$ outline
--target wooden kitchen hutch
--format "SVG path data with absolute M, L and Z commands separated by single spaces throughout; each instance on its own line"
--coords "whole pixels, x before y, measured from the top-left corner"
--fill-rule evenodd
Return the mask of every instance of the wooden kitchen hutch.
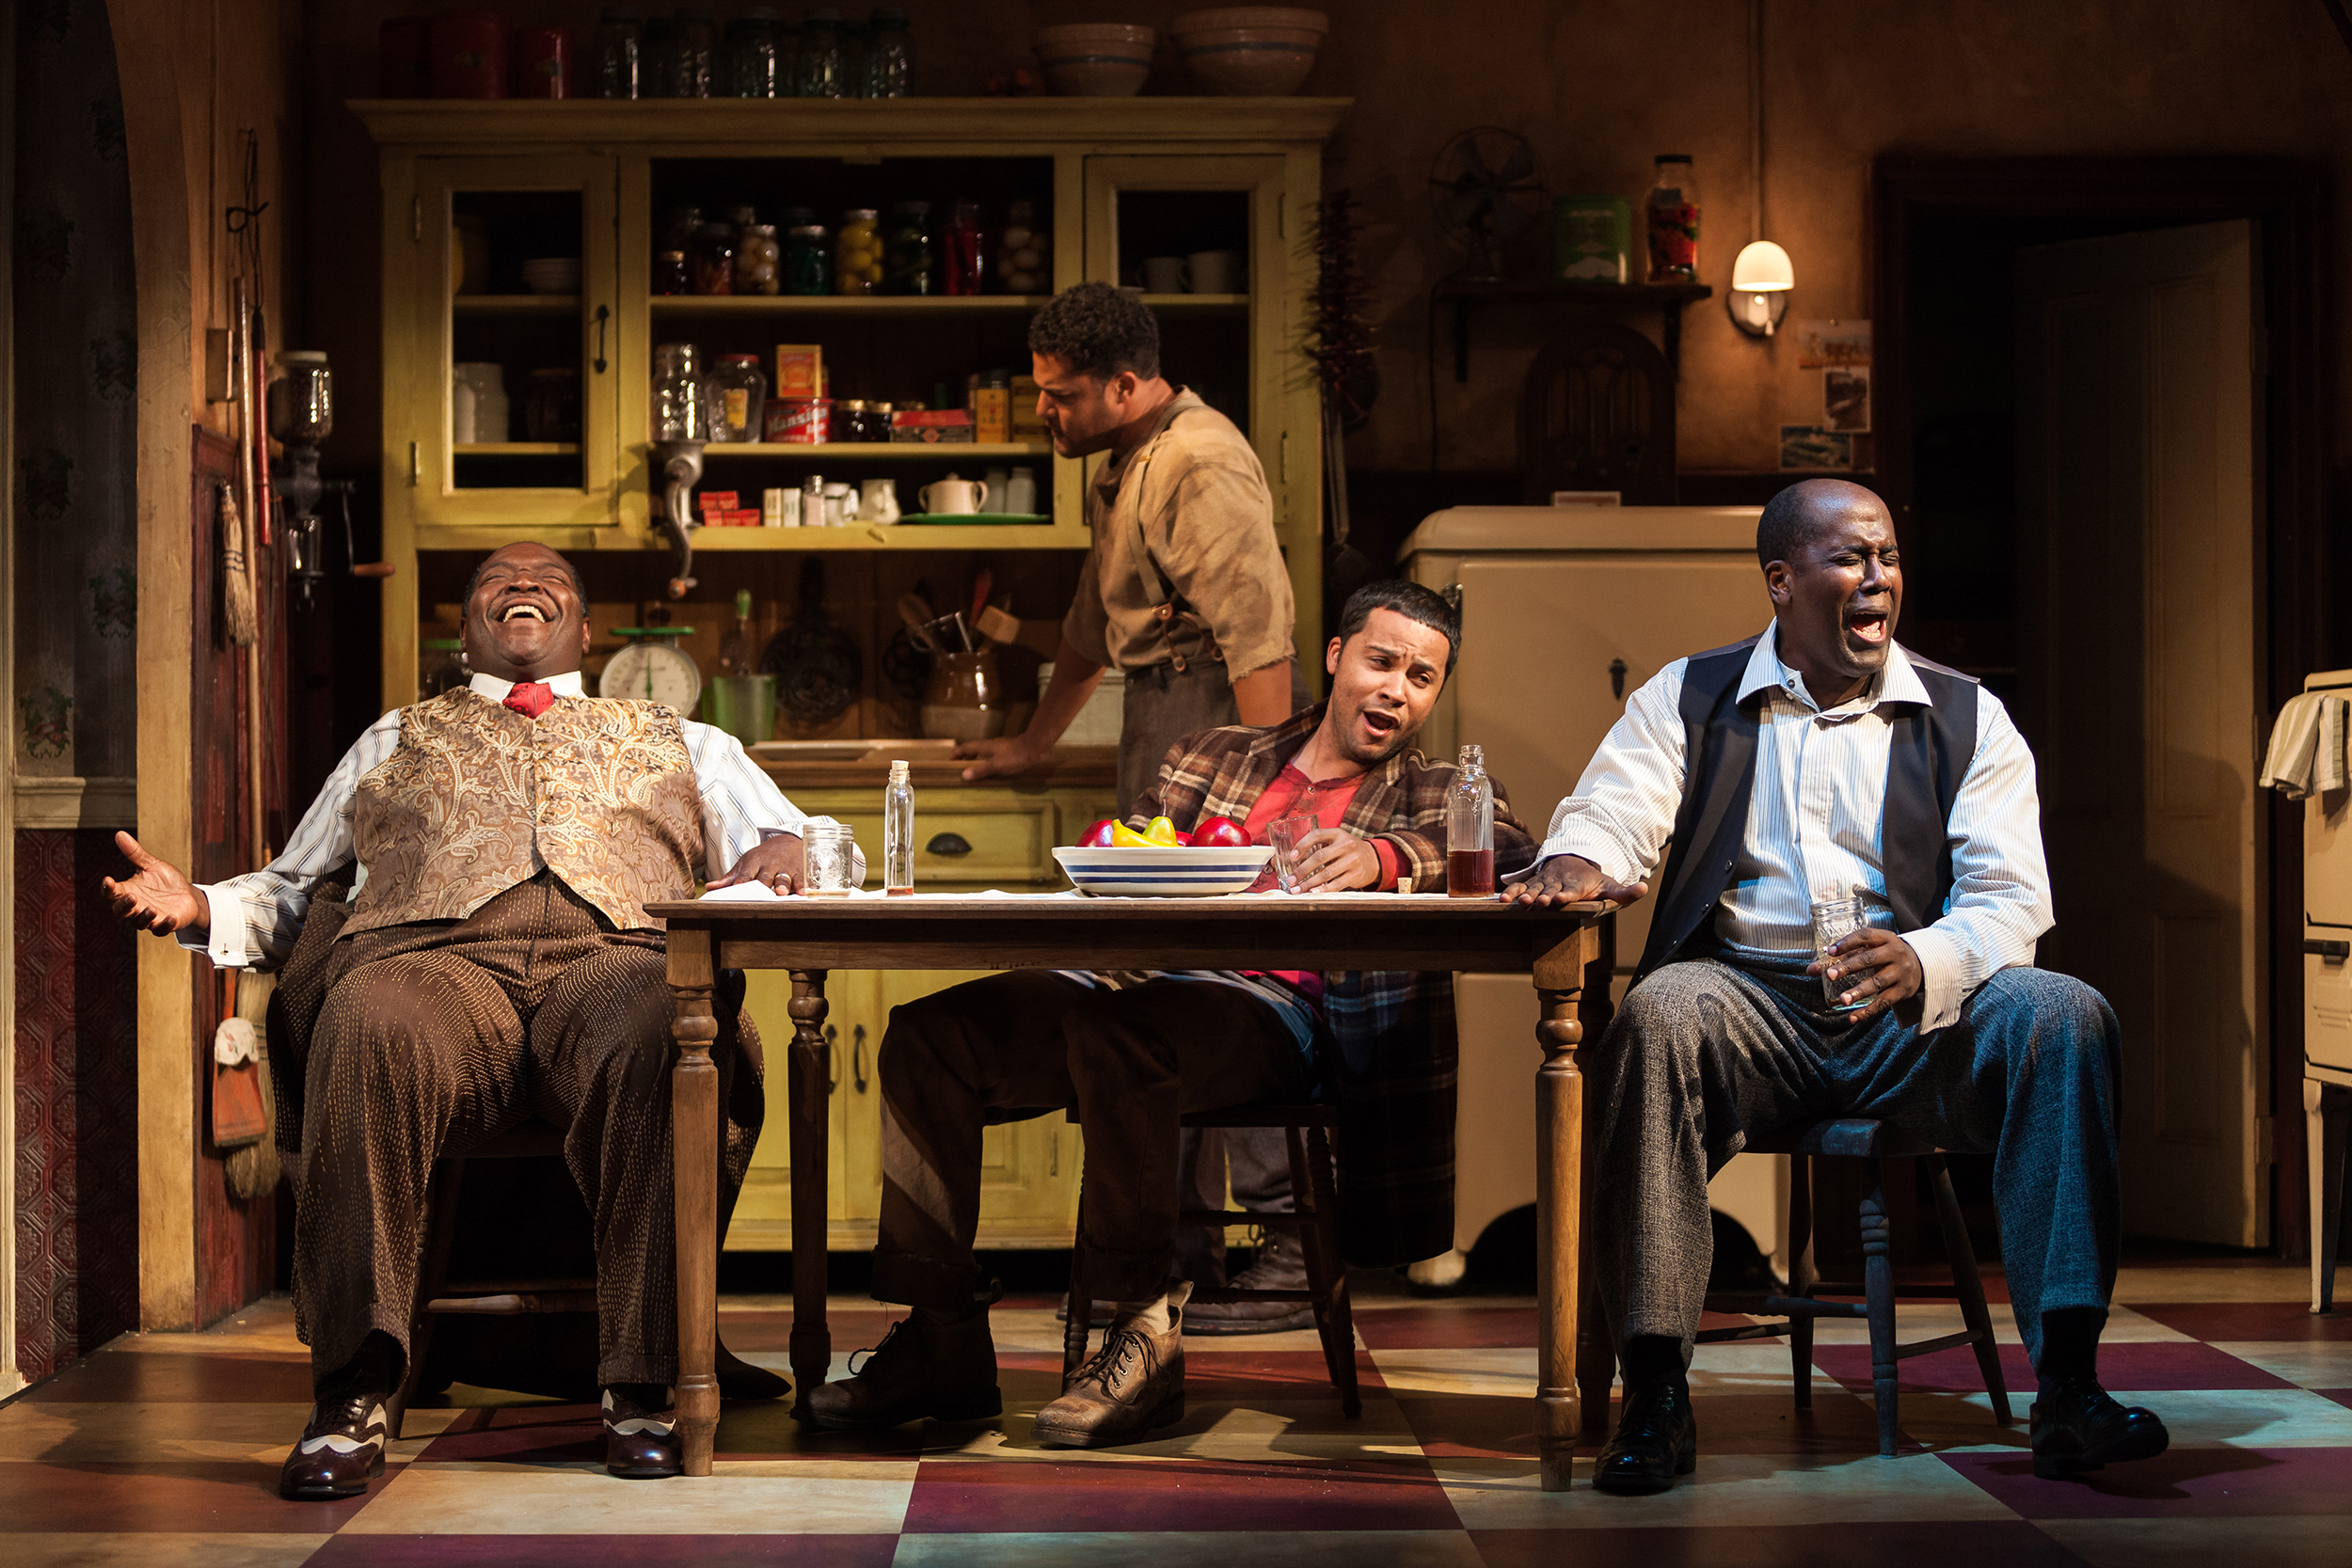
M 691 205 L 716 220 L 747 204 L 780 232 L 792 207 L 834 230 L 846 209 L 977 199 L 993 230 L 1022 201 L 1050 238 L 1053 290 L 1094 277 L 1135 284 L 1145 257 L 1229 249 L 1244 254 L 1245 292 L 1144 296 L 1160 316 L 1167 370 L 1243 425 L 1265 467 L 1295 590 L 1301 667 L 1320 679 L 1320 416 L 1307 347 L 1320 157 L 1344 99 L 913 99 L 890 101 L 362 101 L 352 105 L 381 149 L 384 553 L 398 568 L 385 585 L 382 697 L 388 708 L 416 700 L 421 650 L 485 550 L 523 537 L 544 540 L 580 564 L 598 631 L 660 600 L 671 557 L 649 519 L 658 501 L 647 454 L 653 345 L 692 341 L 705 354 L 756 353 L 772 382 L 776 344 L 821 344 L 835 398 L 960 404 L 969 371 L 1026 372 L 1025 326 L 1042 296 L 654 295 L 652 261 L 671 213 Z M 1049 646 L 1088 541 L 1080 502 L 1087 466 L 1020 440 L 993 446 L 711 445 L 701 485 L 756 496 L 805 478 L 895 478 L 906 511 L 923 483 L 1016 463 L 1032 467 L 1047 523 L 700 529 L 693 538 L 698 588 L 676 611 L 707 657 L 739 587 L 769 606 L 800 597 L 846 624 L 876 691 L 824 735 L 907 736 L 906 707 L 879 689 L 899 594 L 920 586 L 957 600 L 980 566 L 1022 594 L 1014 610 Z M 1107 756 L 1073 752 L 1032 778 L 964 786 L 946 767 L 917 768 L 919 837 L 964 850 L 920 857 L 922 886 L 1043 890 L 1062 880 L 1050 852 L 1115 807 Z M 871 1244 L 880 1199 L 878 1049 L 890 1006 L 967 976 L 871 971 L 833 979 L 832 1246 Z M 1078 1133 L 1053 1116 L 988 1131 L 982 1245 L 1066 1246 L 1075 1213 Z M 769 1123 L 727 1240 L 731 1248 L 781 1248 L 790 1242 L 783 1072 L 771 1072 Z M 869 853 L 879 849 L 880 768 L 778 763 L 771 768 L 797 804 L 853 822 Z M 454 442 L 453 367 L 485 362 L 502 366 L 509 423 Z M 772 1050 L 790 1037 L 784 976 L 755 975 L 749 1005 Z M 577 256 L 578 293 L 532 293 L 523 261 Z

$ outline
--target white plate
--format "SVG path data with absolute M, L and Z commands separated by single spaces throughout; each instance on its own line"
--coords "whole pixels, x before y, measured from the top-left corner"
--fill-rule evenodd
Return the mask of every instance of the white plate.
M 1244 892 L 1254 882 L 1273 852 L 1269 846 L 1222 848 L 1194 847 L 1088 848 L 1073 847 L 1056 847 L 1053 854 L 1073 884 L 1084 893 L 1101 896 L 1203 897 Z

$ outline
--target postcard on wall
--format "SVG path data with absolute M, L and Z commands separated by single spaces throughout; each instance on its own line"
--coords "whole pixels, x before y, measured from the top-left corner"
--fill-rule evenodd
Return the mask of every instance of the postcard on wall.
M 1843 472 L 1852 469 L 1852 436 L 1849 434 L 1825 430 L 1818 426 L 1782 425 L 1780 431 L 1779 468 L 1783 471 Z
M 1871 430 L 1870 388 L 1871 372 L 1867 368 L 1848 369 L 1832 367 L 1824 369 L 1824 425 L 1829 431 L 1846 433 L 1864 433 Z
M 1870 321 L 1805 320 L 1795 323 L 1795 335 L 1799 348 L 1799 369 L 1867 367 L 1871 363 L 1872 337 Z

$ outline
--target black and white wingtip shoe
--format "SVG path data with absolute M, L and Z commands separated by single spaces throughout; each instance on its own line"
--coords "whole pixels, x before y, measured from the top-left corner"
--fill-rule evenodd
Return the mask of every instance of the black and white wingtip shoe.
M 364 1392 L 318 1400 L 310 1421 L 283 1465 L 279 1486 L 281 1496 L 290 1499 L 311 1500 L 342 1498 L 365 1493 L 371 1480 L 382 1474 L 389 1421 L 380 1394 Z
M 606 1443 L 606 1467 L 611 1474 L 627 1479 L 662 1479 L 681 1474 L 681 1446 L 677 1435 L 675 1408 L 658 1412 L 644 1408 L 609 1387 L 603 1393 L 602 1408 Z

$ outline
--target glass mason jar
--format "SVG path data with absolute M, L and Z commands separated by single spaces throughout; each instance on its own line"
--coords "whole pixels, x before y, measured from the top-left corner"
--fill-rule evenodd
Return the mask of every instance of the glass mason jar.
M 780 94 L 774 8 L 755 7 L 727 25 L 724 78 L 726 95 L 739 98 L 773 98 Z
M 983 292 L 986 270 L 986 237 L 982 225 L 980 207 L 977 201 L 962 199 L 955 201 L 944 238 L 943 292 L 949 295 L 977 295 Z
M 691 255 L 693 293 L 703 295 L 726 295 L 733 293 L 736 255 L 736 230 L 732 225 L 721 222 L 703 224 L 697 230 Z
M 840 98 L 851 95 L 846 71 L 839 12 L 823 7 L 807 12 L 803 20 L 794 72 L 794 96 L 807 98 Z
M 675 51 L 674 57 L 674 88 L 669 97 L 707 99 L 711 95 L 716 40 L 716 28 L 709 9 L 681 8 L 675 13 Z
M 845 212 L 835 241 L 835 293 L 846 296 L 875 293 L 884 276 L 884 264 L 876 209 L 854 209 Z
M 641 13 L 635 8 L 608 8 L 602 12 L 596 28 L 593 88 L 596 96 L 604 99 L 636 99 L 643 95 L 642 61 L 641 56 L 643 23 Z
M 935 254 L 930 232 L 930 202 L 911 199 L 894 205 L 885 245 L 883 292 L 893 294 L 926 295 L 936 292 L 934 274 Z
M 658 252 L 654 259 L 651 278 L 651 293 L 657 295 L 683 295 L 691 293 L 691 273 L 686 250 L 671 249 Z
M 834 417 L 839 428 L 834 433 L 842 442 L 863 442 L 869 438 L 866 433 L 867 404 L 862 400 L 850 399 L 835 402 Z
M 745 444 L 761 440 L 768 381 L 760 367 L 759 356 L 752 354 L 721 355 L 718 365 L 705 385 L 709 441 Z
M 829 232 L 821 224 L 801 223 L 790 228 L 783 261 L 783 292 L 796 295 L 821 295 L 830 293 Z
M 1656 157 L 1657 177 L 1646 199 L 1646 226 L 1649 261 L 1648 277 L 1651 282 L 1695 282 L 1700 217 L 1699 198 L 1691 156 L 1669 154 Z
M 284 443 L 315 445 L 325 441 L 333 430 L 332 374 L 325 351 L 287 350 L 275 356 L 280 374 L 267 383 L 266 414 L 268 433 Z
M 781 292 L 781 248 L 774 225 L 748 224 L 739 231 L 735 262 L 735 293 L 774 295 Z
M 872 99 L 907 97 L 911 94 L 914 71 L 914 50 L 908 18 L 903 11 L 882 8 L 871 13 L 861 75 L 860 97 Z
M 691 343 L 663 343 L 654 349 L 651 420 L 653 440 L 701 440 L 709 437 L 698 347 Z

